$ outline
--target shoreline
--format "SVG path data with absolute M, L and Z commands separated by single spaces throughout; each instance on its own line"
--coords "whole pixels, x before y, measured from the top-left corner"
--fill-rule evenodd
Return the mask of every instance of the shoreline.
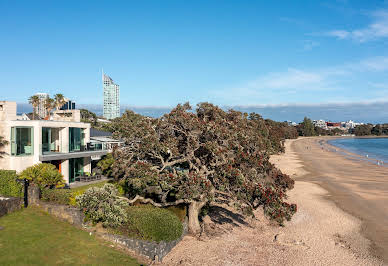
M 280 227 L 272 223 L 265 217 L 261 208 L 255 211 L 255 218 L 247 218 L 243 221 L 234 218 L 240 215 L 231 209 L 218 212 L 222 217 L 223 222 L 219 223 L 213 221 L 207 215 L 204 219 L 204 234 L 200 237 L 186 236 L 164 259 L 162 265 L 318 265 L 383 265 L 383 262 L 371 254 L 370 250 L 373 243 L 361 234 L 363 224 L 361 220 L 340 208 L 332 198 L 333 194 L 315 182 L 307 179 L 314 179 L 314 175 L 306 167 L 306 163 L 295 146 L 303 145 L 304 139 L 286 141 L 286 153 L 271 156 L 271 161 L 283 172 L 291 176 L 295 181 L 295 187 L 287 193 L 289 203 L 297 203 L 298 211 L 284 227 Z
M 330 193 L 326 198 L 331 201 L 342 210 L 355 217 L 361 221 L 360 233 L 372 242 L 368 251 L 374 256 L 383 260 L 385 264 L 388 264 L 388 206 L 384 206 L 384 202 L 388 202 L 388 169 L 374 163 L 375 159 L 367 160 L 362 156 L 347 150 L 340 148 L 329 143 L 326 141 L 339 137 L 312 137 L 308 138 L 300 138 L 292 143 L 292 147 L 298 153 L 303 165 L 303 169 L 309 173 L 298 177 L 295 180 L 311 182 L 318 185 Z M 330 149 L 322 149 L 322 143 L 332 148 Z M 308 146 L 310 150 L 304 151 L 302 146 Z
M 340 147 L 330 143 L 328 142 L 339 138 L 331 138 L 329 139 L 322 139 L 318 142 L 321 144 L 321 147 L 326 148 L 325 146 L 329 146 L 330 147 L 332 152 L 335 152 L 341 155 L 346 157 L 347 159 L 360 161 L 369 163 L 380 166 L 387 167 L 388 167 L 388 162 L 383 160 L 384 159 L 379 159 L 372 157 L 365 157 L 364 155 L 360 154 L 357 153 L 342 147 Z M 383 164 L 381 165 L 377 163 L 379 162 L 383 162 Z M 363 139 L 368 139 L 366 138 L 360 138 Z M 384 138 L 388 138 L 388 137 L 384 137 Z

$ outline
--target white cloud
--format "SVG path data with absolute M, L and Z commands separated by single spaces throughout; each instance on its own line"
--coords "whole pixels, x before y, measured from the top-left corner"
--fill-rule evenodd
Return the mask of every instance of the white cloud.
M 388 57 L 374 57 L 356 62 L 325 68 L 317 69 L 302 69 L 290 68 L 284 71 L 268 73 L 260 76 L 257 79 L 232 87 L 210 92 L 213 96 L 232 102 L 256 102 L 277 103 L 291 99 L 295 99 L 295 95 L 302 97 L 307 94 L 311 96 L 315 95 L 319 95 L 324 98 L 314 98 L 318 101 L 324 101 L 333 98 L 329 95 L 335 96 L 338 101 L 342 97 L 353 101 L 353 98 L 361 98 L 352 93 L 353 87 L 349 87 L 349 81 L 355 81 L 363 74 L 373 73 L 377 74 L 388 70 Z M 369 83 L 364 81 L 365 88 L 377 88 Z M 362 86 L 359 80 L 356 87 Z M 348 91 L 348 96 L 343 92 Z M 377 84 L 378 81 L 373 81 Z
M 327 32 L 326 35 L 335 37 L 339 39 L 351 39 L 360 42 L 365 42 L 379 39 L 388 37 L 388 11 L 386 10 L 375 11 L 372 15 L 374 21 L 367 26 L 363 28 L 351 30 L 338 29 Z
M 250 88 L 260 87 L 274 89 L 292 89 L 299 88 L 321 83 L 323 81 L 324 77 L 319 73 L 310 72 L 302 70 L 290 68 L 284 72 L 275 73 L 271 73 L 261 77 L 254 81 L 248 84 Z

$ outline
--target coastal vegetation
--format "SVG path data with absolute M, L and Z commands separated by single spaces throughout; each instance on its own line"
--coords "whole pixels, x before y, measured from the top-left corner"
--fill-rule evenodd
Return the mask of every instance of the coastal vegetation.
M 266 125 L 265 121 L 260 115 L 243 113 L 232 110 L 226 112 L 214 105 L 207 103 L 200 103 L 194 112 L 187 103 L 174 108 L 169 114 L 157 119 L 145 117 L 127 110 L 120 118 L 114 119 L 110 125 L 115 136 L 125 141 L 125 146 L 114 150 L 113 175 L 133 203 L 138 202 L 151 204 L 157 207 L 166 207 L 184 203 L 188 205 L 189 231 L 194 234 L 200 231 L 198 216 L 203 206 L 210 201 L 225 200 L 232 202 L 234 206 L 248 214 L 262 205 L 267 216 L 281 224 L 296 212 L 296 204 L 285 203 L 286 191 L 293 188 L 294 181 L 271 164 L 268 159 L 270 154 L 281 152 L 282 142 L 285 137 L 270 138 L 270 132 L 276 128 Z M 272 144 L 278 140 L 277 146 Z
M 388 135 L 388 124 L 378 124 L 374 125 L 370 124 L 365 124 L 363 125 L 359 125 L 354 128 L 354 134 L 357 136 L 366 136 L 370 135 L 381 136 Z

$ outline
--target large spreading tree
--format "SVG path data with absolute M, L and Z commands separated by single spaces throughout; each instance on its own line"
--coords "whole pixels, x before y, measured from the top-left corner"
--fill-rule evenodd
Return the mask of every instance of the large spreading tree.
M 113 155 L 115 159 L 113 170 L 113 174 L 122 184 L 132 202 L 138 201 L 162 207 L 180 204 L 188 204 L 189 226 L 189 231 L 195 234 L 199 232 L 200 228 L 198 217 L 200 210 L 207 202 L 221 198 L 234 203 L 236 207 L 250 213 L 259 206 L 263 206 L 266 215 L 280 223 L 285 219 L 289 220 L 296 209 L 296 205 L 284 202 L 286 190 L 293 187 L 294 181 L 274 167 L 269 161 L 269 156 L 273 151 L 271 140 L 268 136 L 270 131 L 262 117 L 254 113 L 250 115 L 231 110 L 227 112 L 209 103 L 202 103 L 197 106 L 196 112 L 192 112 L 190 105 L 186 103 L 178 106 L 169 113 L 158 119 L 147 118 L 127 110 L 121 118 L 116 118 L 111 125 L 115 136 L 124 140 L 126 145 L 115 150 Z

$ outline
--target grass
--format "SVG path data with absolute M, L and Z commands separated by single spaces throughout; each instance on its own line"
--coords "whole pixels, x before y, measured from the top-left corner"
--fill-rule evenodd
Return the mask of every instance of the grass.
M 4 227 L 0 232 L 0 265 L 55 265 L 53 264 L 65 265 L 140 265 L 137 261 L 123 252 L 110 247 L 108 243 L 99 239 L 85 231 L 79 229 L 65 222 L 56 219 L 43 212 L 39 208 L 30 207 L 10 214 L 0 218 L 0 226 Z
M 109 182 L 109 180 L 105 180 L 100 182 L 84 185 L 85 186 L 81 186 L 74 188 L 69 189 L 73 192 L 77 192 L 80 191 L 84 192 L 85 191 L 89 188 L 94 187 L 101 187 L 105 185 L 105 184 Z

